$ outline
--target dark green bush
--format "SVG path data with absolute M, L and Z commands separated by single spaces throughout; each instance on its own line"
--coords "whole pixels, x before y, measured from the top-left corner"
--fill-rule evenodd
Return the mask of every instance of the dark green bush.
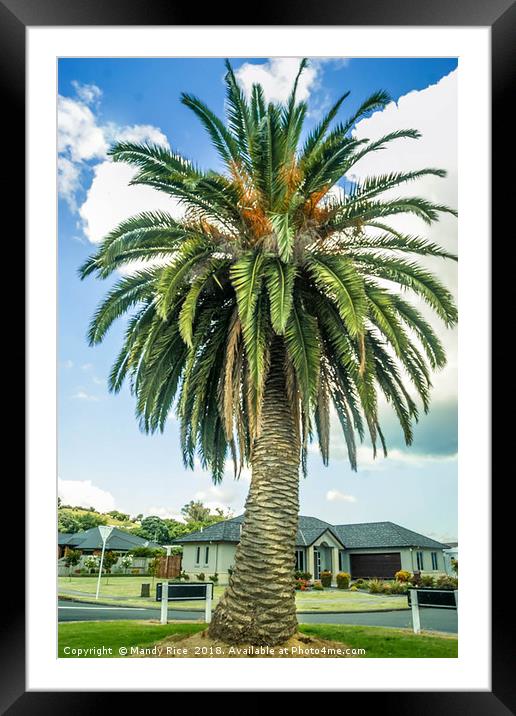
M 322 571 L 320 574 L 320 580 L 322 584 L 322 586 L 326 588 L 331 587 L 332 577 L 332 572 L 328 571 Z

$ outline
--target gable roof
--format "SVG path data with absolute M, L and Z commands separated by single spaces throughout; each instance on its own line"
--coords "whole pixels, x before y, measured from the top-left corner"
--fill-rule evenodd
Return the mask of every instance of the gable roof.
M 347 549 L 360 548 L 403 547 L 425 547 L 443 549 L 447 545 L 391 522 L 374 522 L 372 523 L 361 523 L 345 525 L 336 525 L 335 529 Z
M 429 547 L 439 549 L 446 548 L 443 544 L 391 522 L 362 523 L 347 525 L 333 525 L 317 518 L 306 516 L 300 516 L 296 541 L 296 547 L 309 546 L 315 542 L 324 532 L 329 531 L 346 549 L 397 547 L 411 546 L 418 547 Z M 184 544 L 200 542 L 219 542 L 238 543 L 240 539 L 241 525 L 245 516 L 240 515 L 231 519 L 211 525 L 201 530 L 190 533 L 177 538 L 171 544 Z
M 237 543 L 240 541 L 241 525 L 243 523 L 244 515 L 240 515 L 234 518 L 214 524 L 197 531 L 181 536 L 172 542 L 174 544 L 183 544 L 195 542 L 224 542 Z M 332 525 L 317 518 L 311 517 L 300 516 L 296 541 L 296 546 L 307 546 L 311 544 L 321 535 L 328 530 L 339 541 L 341 540 Z
M 58 544 L 65 545 L 80 549 L 102 549 L 103 542 L 98 526 L 88 530 L 78 532 L 73 534 L 63 533 L 58 533 Z M 128 551 L 137 547 L 146 547 L 157 548 L 161 545 L 123 531 L 115 527 L 110 534 L 106 542 L 106 549 L 118 551 Z

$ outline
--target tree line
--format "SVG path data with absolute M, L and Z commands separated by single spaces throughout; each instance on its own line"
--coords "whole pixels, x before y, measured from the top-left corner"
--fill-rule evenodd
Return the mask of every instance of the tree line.
M 213 511 L 201 502 L 192 500 L 181 508 L 181 514 L 183 521 L 171 518 L 162 518 L 156 515 L 143 516 L 143 512 L 132 517 L 126 513 L 116 510 L 103 513 L 98 511 L 94 507 L 87 508 L 62 504 L 58 497 L 58 531 L 65 533 L 75 533 L 93 528 L 100 525 L 113 524 L 113 520 L 123 523 L 118 528 L 131 534 L 159 544 L 167 544 L 184 534 L 199 530 L 208 526 L 232 517 L 232 512 L 217 508 Z

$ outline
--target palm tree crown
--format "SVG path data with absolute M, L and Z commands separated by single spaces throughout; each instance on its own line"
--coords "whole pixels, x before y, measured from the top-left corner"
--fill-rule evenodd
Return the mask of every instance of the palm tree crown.
M 346 191 L 336 186 L 362 157 L 400 138 L 419 138 L 416 129 L 402 129 L 373 141 L 354 137 L 351 130 L 359 119 L 390 101 L 385 91 L 373 94 L 345 122 L 333 122 L 348 93 L 342 95 L 321 122 L 301 140 L 308 105 L 295 99 L 299 77 L 307 62 L 303 61 L 287 103 L 266 103 L 261 85 L 254 85 L 247 99 L 227 62 L 225 123 L 197 98 L 184 93 L 181 100 L 202 122 L 223 162 L 223 171 L 204 171 L 174 151 L 159 146 L 120 142 L 109 151 L 114 161 L 132 164 L 139 169 L 132 183 L 151 186 L 179 200 L 185 210 L 181 220 L 163 212 L 145 212 L 124 221 L 107 236 L 96 253 L 81 268 L 82 277 L 95 273 L 101 279 L 134 260 L 147 261 L 145 267 L 120 279 L 108 293 L 92 320 L 89 335 L 90 344 L 100 343 L 114 320 L 131 311 L 123 345 L 110 376 L 110 388 L 116 392 L 129 377 L 143 430 L 162 430 L 174 405 L 180 422 L 184 463 L 192 468 L 196 452 L 216 482 L 222 479 L 226 458 L 232 456 L 237 471 L 251 460 L 253 445 L 260 429 L 260 413 L 271 356 L 283 364 L 288 399 L 302 448 L 302 464 L 305 469 L 307 442 L 316 436 L 325 464 L 329 455 L 330 412 L 333 405 L 344 435 L 352 468 L 356 470 L 356 440 L 369 436 L 375 451 L 378 443 L 387 451 L 378 416 L 378 397 L 381 392 L 394 410 L 408 445 L 412 440 L 412 422 L 418 418 L 418 407 L 408 388 L 416 392 L 425 411 L 429 408 L 430 370 L 444 366 L 446 356 L 437 335 L 406 295 L 422 298 L 448 327 L 454 324 L 458 315 L 451 295 L 438 279 L 416 260 L 418 256 L 455 257 L 424 238 L 402 234 L 389 225 L 390 216 L 411 213 L 429 224 L 451 209 L 418 197 L 382 198 L 383 193 L 425 175 L 445 176 L 441 169 L 425 169 L 370 177 Z

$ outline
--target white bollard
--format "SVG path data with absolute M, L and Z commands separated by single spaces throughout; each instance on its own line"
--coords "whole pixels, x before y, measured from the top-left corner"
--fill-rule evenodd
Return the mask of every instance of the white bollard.
M 419 634 L 421 630 L 420 623 L 420 617 L 417 591 L 413 589 L 410 590 L 411 598 L 411 605 L 412 617 L 413 629 L 414 633 Z
M 209 583 L 206 588 L 205 611 L 205 623 L 211 623 L 212 601 L 212 596 L 213 584 Z
M 160 624 L 167 624 L 168 618 L 168 581 L 163 581 L 162 586 L 161 609 L 161 615 Z

